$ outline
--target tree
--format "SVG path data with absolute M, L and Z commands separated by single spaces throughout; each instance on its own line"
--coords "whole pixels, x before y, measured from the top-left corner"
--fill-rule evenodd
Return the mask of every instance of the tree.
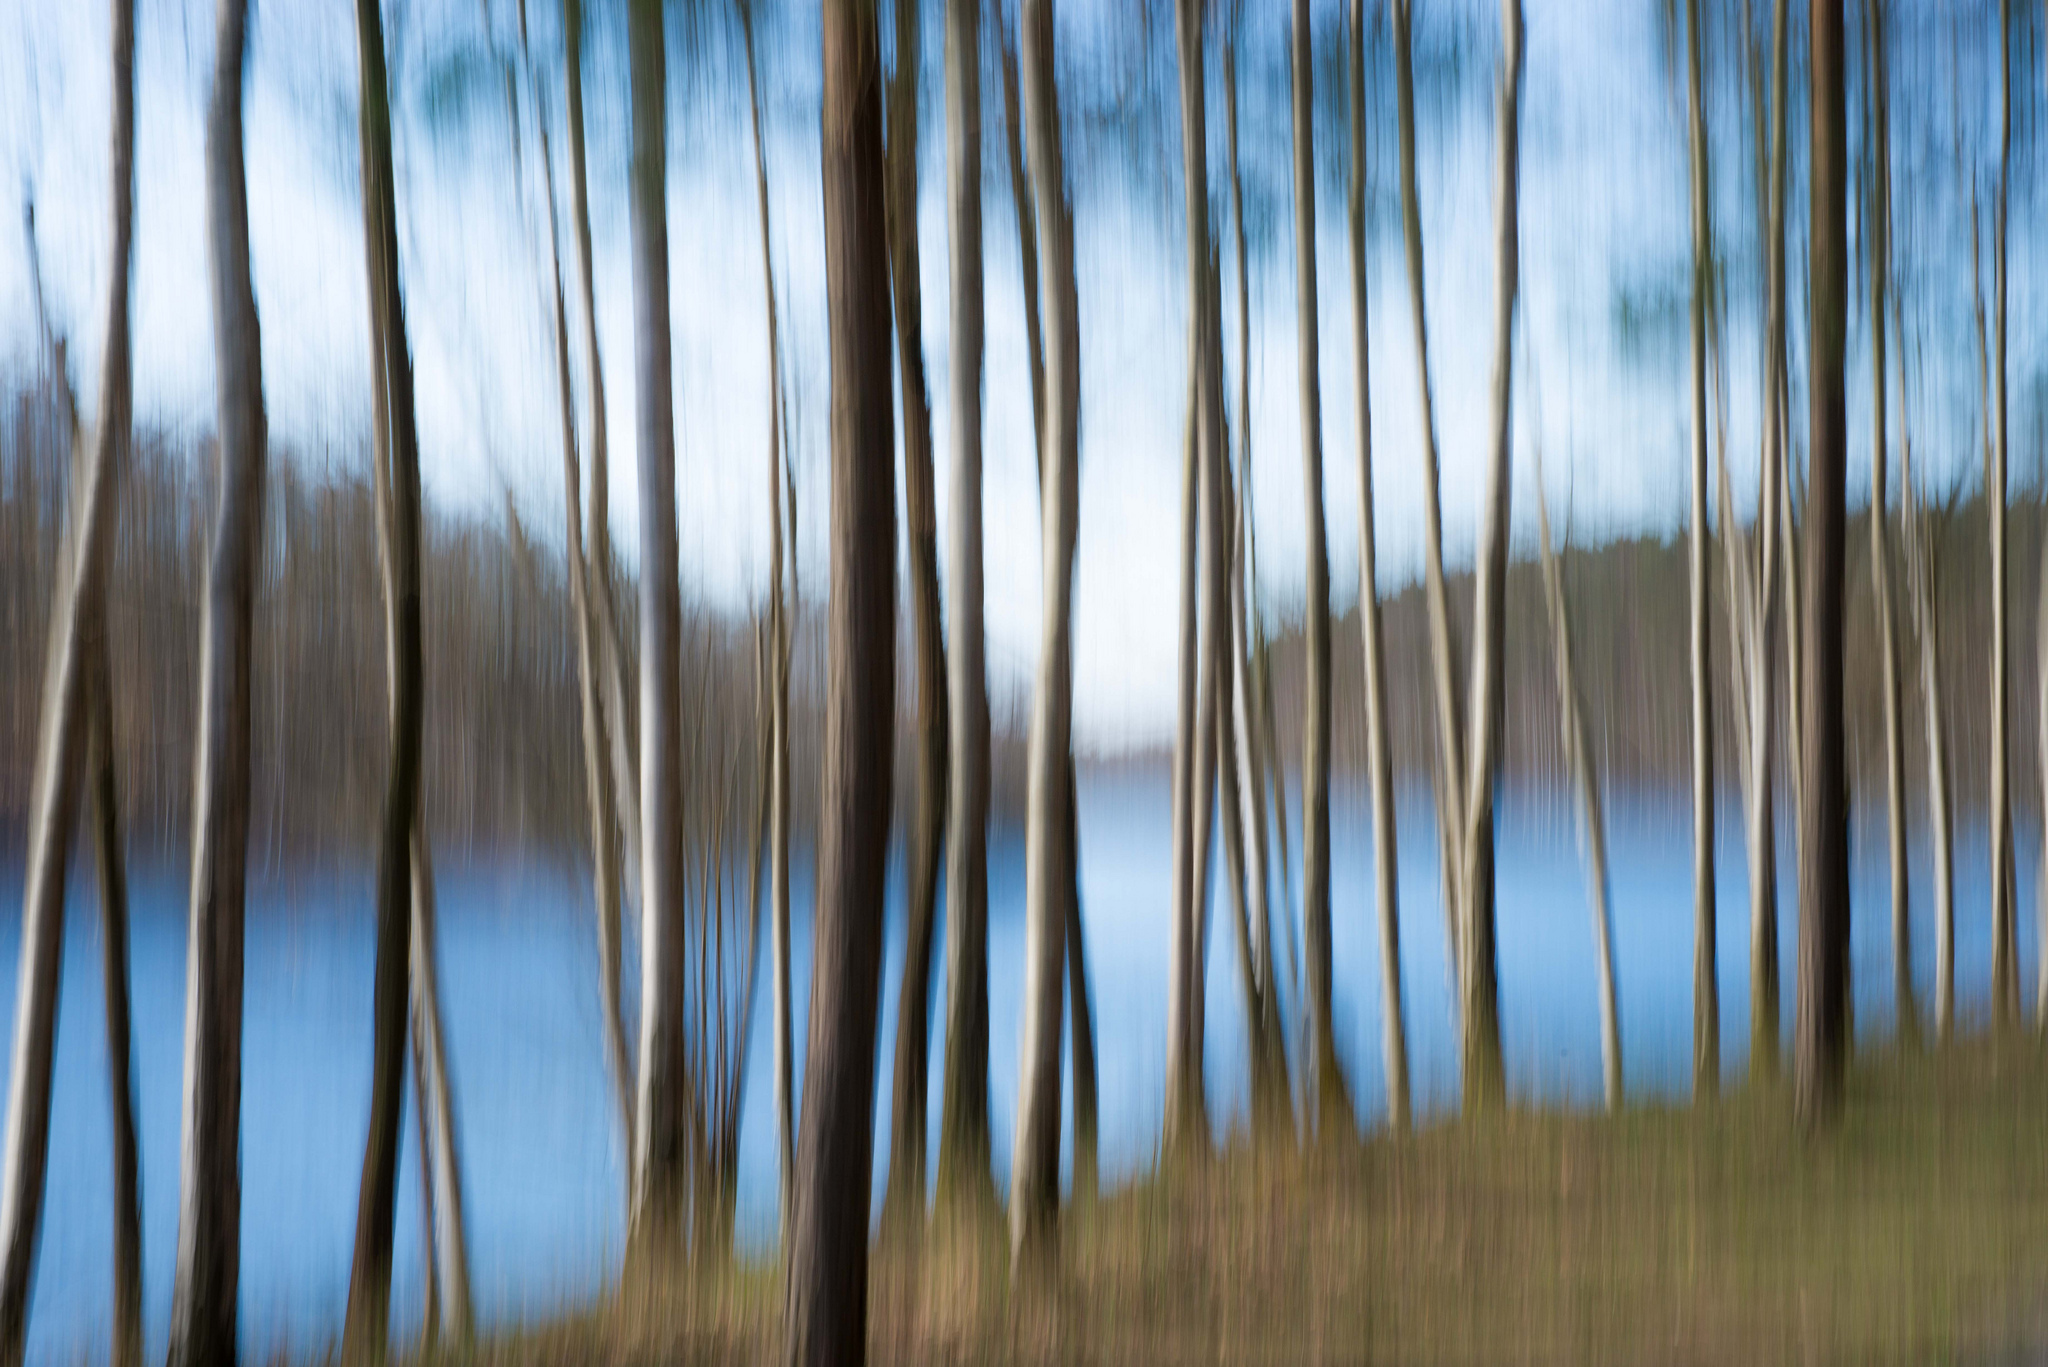
M 1867 211 L 1872 387 L 1872 485 L 1870 523 L 1873 596 L 1878 619 L 1886 767 L 1887 825 L 1896 1018 L 1901 1039 L 1918 1039 L 1918 1016 L 1912 985 L 1908 907 L 1903 725 L 1896 606 L 1891 581 L 1887 506 L 1887 421 L 1885 298 L 1890 267 L 1889 80 L 1883 0 L 1866 0 L 1866 118 L 1871 140 Z
M 1376 581 L 1376 534 L 1373 484 L 1365 217 L 1368 154 L 1364 73 L 1365 0 L 1351 0 L 1347 38 L 1351 161 L 1347 215 L 1352 291 L 1360 473 L 1359 540 L 1359 606 L 1367 732 L 1367 777 L 1372 791 L 1375 897 L 1382 969 L 1383 1053 L 1389 1126 L 1398 1132 L 1410 1124 L 1409 1080 L 1399 948 L 1397 848 L 1388 711 L 1387 667 Z
M 1581 809 L 1581 847 L 1586 860 L 1597 969 L 1600 976 L 1600 1005 L 1604 1100 L 1610 1114 L 1619 1110 L 1623 1099 L 1622 1054 L 1612 950 L 1612 923 L 1604 822 L 1592 752 L 1583 719 L 1584 708 L 1574 668 L 1571 632 L 1560 559 L 1553 551 L 1539 445 L 1536 460 L 1537 508 L 1540 560 L 1553 649 L 1560 706 L 1561 742 Z
M 610 737 L 625 721 L 606 706 L 602 677 L 610 648 L 600 622 L 599 600 L 607 594 L 608 558 L 587 553 L 581 529 L 582 482 L 575 431 L 575 414 L 551 160 L 544 121 L 541 128 L 555 285 L 557 375 L 562 419 L 568 580 L 575 619 L 586 795 L 589 810 L 594 908 L 597 926 L 600 1002 L 608 1068 L 619 1113 L 620 1134 L 630 1172 L 634 1126 L 634 1085 L 621 1014 L 621 867 L 617 786 L 609 763 Z M 570 143 L 573 212 L 586 328 L 587 372 L 592 420 L 591 553 L 596 551 L 607 522 L 603 465 L 604 428 L 601 361 L 596 341 L 582 105 L 580 0 L 563 0 L 564 64 Z
M 139 1355 L 139 1247 L 134 1241 L 134 1145 L 127 1058 L 125 914 L 114 825 L 104 599 L 122 458 L 129 438 L 132 379 L 130 315 L 134 205 L 134 0 L 112 0 L 110 275 L 97 423 L 87 446 L 79 427 L 60 348 L 53 345 L 57 385 L 67 394 L 74 469 L 72 523 L 58 558 L 56 600 L 51 611 L 34 775 L 13 1050 L 9 1081 L 4 1169 L 0 1169 L 0 1363 L 22 1362 L 47 1162 L 56 1023 L 61 974 L 67 862 L 83 777 L 94 805 L 103 907 L 108 927 L 109 1036 L 115 1111 L 117 1251 L 116 1354 Z M 40 269 L 33 271 L 40 314 Z M 115 935 L 121 936 L 120 963 L 115 964 Z
M 412 373 L 399 272 L 389 104 L 380 0 L 357 0 L 357 31 L 360 71 L 360 127 L 373 411 L 373 454 L 386 606 L 390 731 L 387 782 L 378 840 L 373 998 L 372 1084 L 342 1356 L 350 1362 L 381 1360 L 387 1348 L 391 1268 L 413 921 L 426 897 L 419 815 L 422 720 L 420 593 L 420 475 Z
M 1350 1099 L 1336 1055 L 1332 1017 L 1329 816 L 1330 725 L 1329 572 L 1323 511 L 1320 383 L 1317 330 L 1312 49 L 1308 0 L 1294 0 L 1291 52 L 1297 303 L 1307 540 L 1305 627 L 1307 658 L 1304 704 L 1303 817 L 1303 919 L 1312 1060 L 1308 1074 L 1317 1129 L 1350 1120 Z
M 629 13 L 632 125 L 631 215 L 635 302 L 636 419 L 640 484 L 640 598 L 642 990 L 633 1197 L 628 1245 L 643 1255 L 681 1246 L 688 1200 L 689 1050 L 685 1027 L 687 949 L 685 933 L 680 760 L 681 730 L 678 664 L 681 641 L 677 558 L 666 195 L 666 60 L 660 0 L 633 0 Z
M 1196 809 L 1206 810 L 1209 788 L 1202 782 L 1200 749 L 1213 746 L 1213 733 L 1204 739 L 1197 672 L 1211 673 L 1202 664 L 1198 579 L 1201 520 L 1206 517 L 1207 468 L 1215 418 L 1209 387 L 1209 358 L 1214 321 L 1206 277 L 1212 242 L 1208 220 L 1202 6 L 1199 0 L 1176 0 L 1175 10 L 1181 111 L 1189 286 L 1189 408 L 1183 477 L 1179 671 L 1173 782 L 1173 885 L 1170 951 L 1165 1129 L 1169 1152 L 1199 1143 L 1207 1121 L 1203 1092 L 1201 982 L 1204 970 L 1201 930 L 1206 908 L 1207 868 Z
M 1843 350 L 1846 315 L 1845 144 L 1843 78 L 1843 17 L 1841 0 L 1810 0 L 1811 185 L 1810 442 L 1805 544 L 1804 671 L 1799 702 L 1805 746 L 1801 757 L 1799 983 L 1795 1036 L 1795 1101 L 1802 1123 L 1809 1127 L 1830 1119 L 1838 1108 L 1847 1049 L 1848 902 L 1846 809 L 1842 754 L 1842 649 L 1844 430 Z
M 924 1212 L 926 1111 L 932 945 L 947 795 L 948 685 L 940 601 L 931 423 L 922 349 L 917 227 L 917 148 L 919 41 L 918 0 L 896 0 L 896 67 L 887 89 L 888 228 L 903 419 L 903 459 L 917 677 L 916 799 L 909 838 L 906 942 L 899 999 L 891 1122 L 890 1169 L 885 1210 L 894 1220 L 920 1223 Z
M 219 427 L 219 484 L 202 619 L 202 655 L 187 993 L 178 1244 L 169 1356 L 172 1367 L 208 1367 L 235 1362 L 240 1210 L 239 1160 L 244 886 L 249 810 L 249 676 L 256 555 L 260 546 L 267 435 L 263 399 L 259 325 L 251 281 L 242 113 L 247 0 L 221 0 L 217 19 L 215 72 L 207 126 L 207 196 Z
M 1991 228 L 1993 255 L 1990 436 L 1985 484 L 1990 533 L 1992 613 L 1991 687 L 1992 990 L 1994 1023 L 2004 1029 L 2018 1020 L 2018 961 L 2010 803 L 2008 681 L 2006 499 L 2009 462 L 2007 411 L 2007 238 L 2010 179 L 2011 113 L 2011 0 L 1999 0 L 2000 58 L 2000 118 L 1999 175 Z
M 895 694 L 895 499 L 892 408 L 886 388 L 890 321 L 879 61 L 872 5 L 860 0 L 829 0 L 823 11 L 822 163 L 831 380 L 832 508 L 825 765 L 809 1035 L 785 1301 L 785 1360 L 792 1364 L 861 1363 L 865 1352 L 871 1129 Z
M 1024 101 L 1038 234 L 1045 249 L 1040 261 L 1040 296 L 1048 305 L 1045 322 L 1047 384 L 1041 485 L 1044 618 L 1029 744 L 1026 843 L 1025 1011 L 1020 1050 L 1018 1114 L 1010 1205 L 1010 1236 L 1014 1274 L 1047 1256 L 1057 1208 L 1060 1122 L 1060 1037 L 1065 965 L 1066 906 L 1071 897 L 1073 824 L 1067 819 L 1071 755 L 1072 659 L 1071 601 L 1078 506 L 1079 328 L 1073 257 L 1073 226 L 1061 145 L 1050 0 L 1024 0 L 1020 20 Z
M 1693 268 L 1691 313 L 1692 395 L 1689 615 L 1690 619 L 1695 939 L 1693 1083 L 1696 1097 L 1714 1097 L 1719 1087 L 1719 1012 L 1714 855 L 1715 795 L 1711 685 L 1711 639 L 1708 598 L 1710 528 L 1707 519 L 1707 319 L 1713 267 L 1708 137 L 1701 90 L 1701 0 L 1686 0 L 1687 87 L 1693 235 Z

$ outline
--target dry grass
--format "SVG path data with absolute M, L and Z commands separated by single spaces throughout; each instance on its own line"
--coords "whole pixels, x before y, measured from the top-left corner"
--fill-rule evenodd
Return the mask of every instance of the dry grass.
M 999 1230 L 937 1226 L 918 1250 L 879 1250 L 872 1276 L 870 1358 L 879 1363 L 1512 1362 L 1847 1363 L 2029 1360 L 2048 1344 L 2048 1319 L 2036 1306 L 2048 1283 L 2048 1066 L 2030 1042 L 1868 1062 L 1854 1075 L 1842 1123 L 1817 1140 L 1797 1136 L 1782 1093 L 1741 1093 L 1704 1110 L 1640 1109 L 1612 1119 L 1516 1113 L 1479 1123 L 1444 1123 L 1402 1140 L 1336 1143 L 1308 1156 L 1233 1148 L 1199 1171 L 1152 1179 L 1065 1217 L 1060 1266 L 1048 1284 L 1012 1294 Z M 485 1345 L 479 1360 L 510 1365 L 773 1361 L 780 1290 L 770 1268 L 671 1278 L 658 1293 L 630 1292 L 590 1315 Z

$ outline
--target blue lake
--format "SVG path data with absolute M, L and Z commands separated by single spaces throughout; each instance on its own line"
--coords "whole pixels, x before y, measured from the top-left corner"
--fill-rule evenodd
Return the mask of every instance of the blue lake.
M 602 1056 L 589 885 L 582 869 L 540 861 L 465 865 L 445 850 L 438 869 L 444 1011 L 452 1055 L 476 1302 L 487 1324 L 507 1325 L 590 1299 L 615 1272 L 623 1243 L 622 1151 Z M 245 1354 L 319 1351 L 338 1333 L 344 1307 L 369 1086 L 372 918 L 369 865 L 339 872 L 253 873 L 246 953 L 241 1332 Z M 1095 1010 L 1104 1173 L 1111 1182 L 1148 1166 L 1157 1140 L 1164 1072 L 1170 827 L 1167 778 L 1084 776 L 1079 790 L 1084 920 Z M 1505 795 L 1498 823 L 1500 989 L 1511 1091 L 1572 1106 L 1598 1103 L 1600 1060 L 1591 925 L 1572 809 L 1556 793 L 1520 789 Z M 104 1360 L 111 1279 L 110 1152 L 98 919 L 89 868 L 78 865 L 67 932 L 49 1174 L 28 1344 L 33 1361 Z M 1626 1081 L 1633 1097 L 1681 1098 L 1690 1087 L 1692 917 L 1689 810 L 1677 794 L 1613 794 L 1609 835 Z M 185 869 L 158 863 L 133 874 L 133 989 L 144 1211 L 147 1352 L 161 1354 L 167 1333 L 174 1249 L 185 961 Z M 1438 1114 L 1456 1107 L 1457 1069 L 1430 803 L 1421 787 L 1404 792 L 1399 863 L 1404 981 L 1417 1106 Z M 1341 1056 L 1368 1124 L 1383 1106 L 1368 800 L 1363 786 L 1340 782 L 1333 795 L 1335 1012 Z M 1015 1097 L 1023 902 L 1022 831 L 1000 829 L 991 838 L 991 1118 L 999 1176 L 1006 1173 Z M 1852 838 L 1856 1025 L 1865 1040 L 1891 1033 L 1891 951 L 1881 827 L 1864 822 Z M 772 1243 L 777 1204 L 766 972 L 755 1014 L 742 1135 L 741 1239 L 754 1250 Z M 1724 1070 L 1739 1075 L 1748 1055 L 1748 909 L 1740 824 L 1724 810 L 1717 849 Z M 1232 937 L 1219 918 L 1208 940 L 1207 1075 L 1218 1133 L 1244 1121 L 1245 1052 Z M 1965 1022 L 1983 1017 L 1989 974 L 1987 836 L 1981 823 L 1957 830 L 1958 994 Z M 407 1147 L 401 1178 L 393 1329 L 408 1334 L 421 1317 L 417 1155 Z M 900 867 L 893 866 L 875 1126 L 886 1134 L 901 944 Z M 12 1022 L 20 932 L 21 865 L 0 863 L 0 1005 Z M 811 867 L 800 850 L 794 872 L 796 1038 L 801 1051 L 808 994 Z M 1932 907 L 1923 840 L 1913 846 L 1915 970 L 1925 1008 L 1933 993 Z M 2033 983 L 2037 835 L 2018 822 L 2022 982 Z M 1790 831 L 1781 836 L 1781 930 L 1788 1029 L 1795 944 Z M 937 1127 L 942 981 L 934 994 L 931 1122 Z

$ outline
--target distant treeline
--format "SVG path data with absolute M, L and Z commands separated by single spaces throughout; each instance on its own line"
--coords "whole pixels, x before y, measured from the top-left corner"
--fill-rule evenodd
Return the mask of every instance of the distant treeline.
M 1579 671 L 1596 763 L 1612 783 L 1685 791 L 1690 772 L 1685 542 L 1632 537 L 1562 555 Z M 1934 511 L 1946 731 L 1959 814 L 1983 813 L 1989 786 L 1989 554 L 1983 502 L 1974 492 L 1945 516 Z M 1502 767 L 1509 776 L 1564 781 L 1555 675 L 1538 567 L 1531 558 L 1515 560 L 1507 579 Z M 2014 500 L 2008 504 L 2012 792 L 2022 811 L 2039 810 L 2037 630 L 2040 618 L 2042 505 Z M 1873 608 L 1868 513 L 1849 517 L 1845 573 L 1845 745 L 1852 790 L 1883 807 L 1882 673 L 1875 666 L 1878 624 Z M 1392 747 L 1397 771 L 1424 782 L 1433 756 L 1429 645 L 1423 589 L 1418 583 L 1382 599 L 1388 653 Z M 1354 608 L 1333 625 L 1334 765 L 1339 773 L 1364 772 L 1366 732 L 1358 617 Z M 1737 721 L 1722 565 L 1717 544 L 1712 570 L 1717 772 L 1729 801 L 1735 794 Z M 1300 763 L 1303 648 L 1299 620 L 1274 625 L 1273 685 L 1282 756 L 1292 769 Z M 1915 824 L 1924 819 L 1924 716 L 1917 668 L 1901 670 L 1909 798 Z M 1468 570 L 1451 578 L 1451 600 L 1461 648 L 1469 652 L 1472 581 Z M 1778 775 L 1788 783 L 1791 763 L 1783 727 L 1791 707 L 1779 654 Z M 1910 616 L 1901 606 L 1901 630 L 1910 630 Z
M 445 858 L 516 847 L 585 860 L 589 844 L 572 619 L 558 530 L 507 502 L 502 516 L 428 516 L 423 529 L 424 800 L 435 845 Z M 361 855 L 373 849 L 387 756 L 384 624 L 367 451 L 342 443 L 314 452 L 275 451 L 270 467 L 252 669 L 252 864 Z M 213 439 L 139 427 L 120 491 L 119 533 L 107 591 L 117 772 L 130 841 L 139 852 L 181 853 L 189 842 L 199 661 L 199 588 L 212 511 Z M 47 387 L 30 378 L 10 385 L 0 411 L 0 848 L 19 849 L 27 820 L 48 620 L 69 487 L 67 440 Z M 753 627 L 749 621 L 685 602 L 682 693 L 695 744 L 686 762 L 693 798 L 725 791 L 729 839 L 744 848 L 758 761 Z M 817 800 L 822 722 L 823 614 L 805 611 L 796 634 L 792 688 L 792 815 L 799 841 L 807 843 Z M 999 815 L 1020 810 L 1023 775 L 1020 708 L 995 709 L 995 807 Z M 612 568 L 624 649 L 634 652 L 636 588 L 623 566 Z M 899 803 L 907 802 L 911 765 L 898 763 Z M 638 694 L 627 671 L 628 735 Z M 716 819 L 716 803 L 697 801 L 697 817 Z M 911 669 L 898 674 L 910 707 Z

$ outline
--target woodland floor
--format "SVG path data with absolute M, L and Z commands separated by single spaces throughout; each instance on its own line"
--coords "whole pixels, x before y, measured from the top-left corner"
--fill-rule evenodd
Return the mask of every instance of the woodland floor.
M 992 1226 L 935 1226 L 920 1250 L 878 1249 L 872 1272 L 870 1361 L 878 1363 L 1511 1362 L 1804 1363 L 2041 1361 L 2048 1337 L 2048 1057 L 2031 1039 L 1867 1059 L 1853 1073 L 1841 1122 L 1816 1139 L 1798 1135 L 1783 1088 L 1740 1089 L 1703 1108 L 1638 1107 L 1613 1118 L 1515 1112 L 1477 1123 L 1444 1120 L 1401 1140 L 1342 1141 L 1305 1156 L 1237 1143 L 1197 1172 L 1142 1180 L 1085 1208 L 1064 1210 L 1059 1269 L 1048 1288 L 1011 1295 L 1000 1232 Z M 475 1360 L 512 1367 L 775 1361 L 780 1298 L 772 1267 L 672 1280 L 657 1293 L 629 1292 L 589 1314 L 481 1344 Z

